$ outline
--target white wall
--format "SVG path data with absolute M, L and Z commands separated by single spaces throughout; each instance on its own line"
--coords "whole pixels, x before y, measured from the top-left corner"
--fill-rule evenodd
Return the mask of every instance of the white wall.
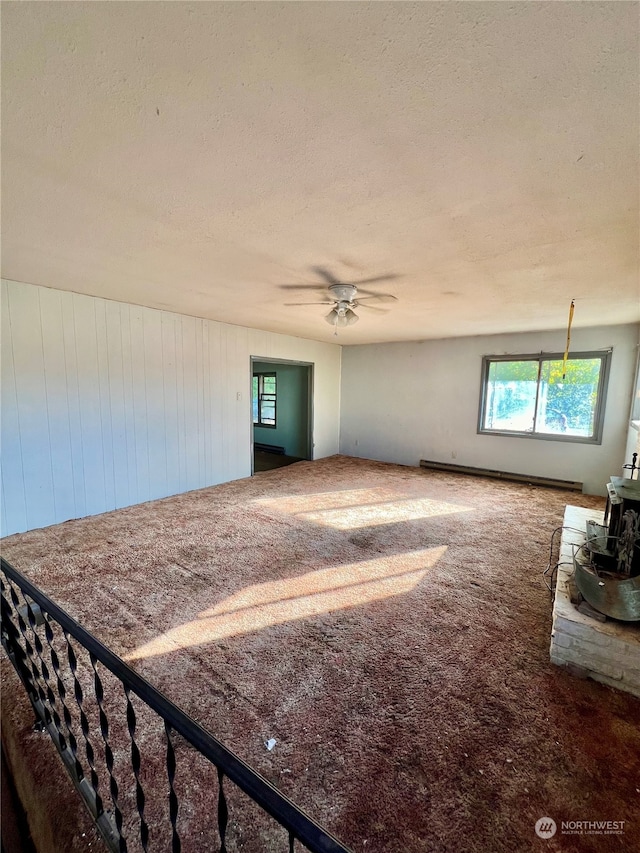
M 482 355 L 564 351 L 565 333 L 561 331 L 465 338 L 421 342 L 347 347 L 343 351 L 340 453 L 416 466 L 424 459 L 583 482 L 586 493 L 603 494 L 610 474 L 620 474 L 627 440 L 629 408 L 633 384 L 638 334 L 637 324 L 572 330 L 571 352 L 613 348 L 602 445 L 573 444 L 547 440 L 477 434 Z
M 35 286 L 2 281 L 2 397 L 1 420 L 2 480 L 1 533 L 6 535 L 247 476 L 251 474 L 251 356 L 305 361 L 314 363 L 314 459 L 338 452 L 341 348 L 336 346 Z
M 638 329 L 638 354 L 636 364 L 635 379 L 632 396 L 629 407 L 629 424 L 626 447 L 624 457 L 625 464 L 632 464 L 632 457 L 635 452 L 640 458 L 640 326 Z M 631 473 L 628 469 L 624 474 L 628 477 Z M 634 472 L 634 476 L 640 476 Z M 638 464 L 638 458 L 635 463 Z

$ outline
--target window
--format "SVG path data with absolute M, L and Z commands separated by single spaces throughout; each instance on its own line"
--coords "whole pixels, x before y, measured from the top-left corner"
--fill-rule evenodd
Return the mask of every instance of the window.
M 563 378 L 563 354 L 527 355 L 515 357 L 488 356 L 483 358 L 482 390 L 478 433 L 512 435 L 589 443 L 601 443 L 605 400 L 610 358 L 610 351 L 593 353 L 579 353 L 569 356 Z
M 253 423 L 259 426 L 265 427 L 276 428 L 276 373 L 253 373 L 252 401 L 253 415 Z
M 636 369 L 636 376 L 634 390 L 634 394 L 631 407 L 631 426 L 640 432 L 640 354 L 639 352 Z

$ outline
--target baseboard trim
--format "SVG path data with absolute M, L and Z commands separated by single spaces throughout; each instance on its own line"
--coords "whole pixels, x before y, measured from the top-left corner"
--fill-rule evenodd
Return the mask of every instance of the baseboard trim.
M 520 482 L 525 482 L 529 484 L 578 491 L 583 492 L 583 482 L 570 481 L 525 474 L 488 469 L 426 460 L 420 460 L 419 464 L 421 468 L 488 477 Z
M 254 445 L 254 449 L 257 451 L 261 451 L 281 455 L 285 455 L 285 447 L 255 442 Z

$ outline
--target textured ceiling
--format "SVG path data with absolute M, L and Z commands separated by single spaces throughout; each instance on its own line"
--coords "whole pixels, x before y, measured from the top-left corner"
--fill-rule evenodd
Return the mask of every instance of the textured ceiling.
M 109 3 L 2 2 L 2 260 L 4 277 L 320 340 L 336 341 L 322 305 L 295 307 L 284 304 L 324 298 L 325 291 L 288 289 L 293 283 L 326 287 L 323 272 L 346 282 L 389 274 L 396 277 L 367 287 L 397 296 L 385 314 L 359 308 L 360 322 L 339 332 L 338 344 L 396 341 L 565 327 L 570 299 L 576 300 L 576 327 L 640 321 L 639 246 L 639 4 L 626 2 L 426 3 Z

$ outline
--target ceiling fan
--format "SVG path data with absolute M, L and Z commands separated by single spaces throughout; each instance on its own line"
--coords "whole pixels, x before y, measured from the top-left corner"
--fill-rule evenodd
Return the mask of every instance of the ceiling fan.
M 326 322 L 334 326 L 337 334 L 337 329 L 351 325 L 357 322 L 359 318 L 354 309 L 360 307 L 383 314 L 386 310 L 367 303 L 372 301 L 383 302 L 392 302 L 398 300 L 394 295 L 383 293 L 377 293 L 366 290 L 359 290 L 358 285 L 398 278 L 394 273 L 360 280 L 356 283 L 344 283 L 335 278 L 331 272 L 321 267 L 313 267 L 314 271 L 327 281 L 329 294 L 323 301 L 313 302 L 285 303 L 290 306 L 309 305 L 330 305 L 331 309 L 325 317 Z M 285 289 L 310 289 L 319 290 L 321 285 L 281 285 Z

